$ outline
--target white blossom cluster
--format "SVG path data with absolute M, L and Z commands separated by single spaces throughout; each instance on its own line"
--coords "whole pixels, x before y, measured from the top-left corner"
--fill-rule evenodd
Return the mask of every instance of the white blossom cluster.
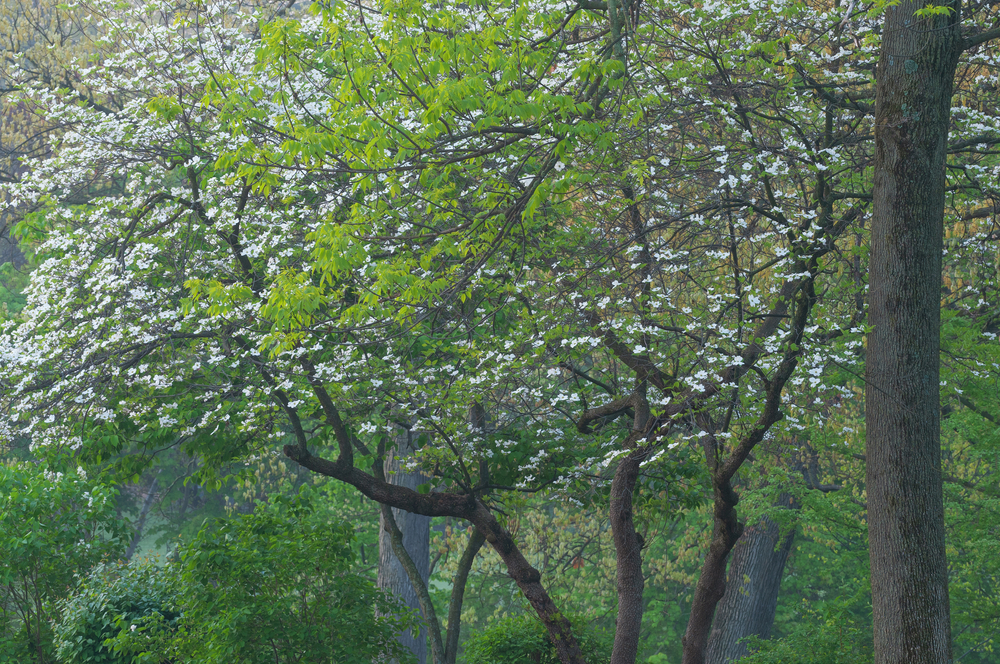
M 496 465 L 495 484 L 526 490 L 607 475 L 636 426 L 656 448 L 644 467 L 670 462 L 683 440 L 693 447 L 705 432 L 731 448 L 752 432 L 767 402 L 769 385 L 788 363 L 797 365 L 784 387 L 785 433 L 807 427 L 796 408 L 817 411 L 808 426 L 821 426 L 830 404 L 851 393 L 843 377 L 859 366 L 864 331 L 866 175 L 871 153 L 871 72 L 879 38 L 863 11 L 848 18 L 792 2 L 647 3 L 651 18 L 632 34 L 622 78 L 607 64 L 599 17 L 558 3 L 541 0 L 520 8 L 508 22 L 464 4 L 422 9 L 412 20 L 347 3 L 270 22 L 213 4 L 169 21 L 170 4 L 103 9 L 110 42 L 104 59 L 81 75 L 98 97 L 86 101 L 41 87 L 25 91 L 24 101 L 58 130 L 51 154 L 27 164 L 31 172 L 11 188 L 11 203 L 40 241 L 26 309 L 0 330 L 4 404 L 34 445 L 91 446 L 112 431 L 139 442 L 167 434 L 219 458 L 245 456 L 296 438 L 334 456 L 330 402 L 369 449 L 397 435 L 401 423 L 427 434 L 411 465 L 433 470 L 443 482 L 473 482 L 481 463 Z M 994 135 L 989 114 L 969 107 L 957 114 L 961 136 Z M 963 173 L 993 183 L 999 174 L 991 161 L 970 159 Z M 966 253 L 982 252 L 987 226 L 954 242 Z M 487 410 L 487 428 L 470 425 L 472 403 Z M 851 38 L 830 41 L 841 23 Z

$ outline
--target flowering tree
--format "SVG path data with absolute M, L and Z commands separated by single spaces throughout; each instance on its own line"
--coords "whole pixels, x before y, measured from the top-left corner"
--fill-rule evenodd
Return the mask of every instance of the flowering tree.
M 685 639 L 685 663 L 702 662 L 715 606 L 725 591 L 725 562 L 740 533 L 734 478 L 757 447 L 839 389 L 823 379 L 827 366 L 856 367 L 865 323 L 863 301 L 873 60 L 878 40 L 868 6 L 840 14 L 796 2 L 763 8 L 749 1 L 697 7 L 673 3 L 499 3 L 482 8 L 396 1 L 371 6 L 342 4 L 269 21 L 227 6 L 178 11 L 166 5 L 97 8 L 116 51 L 84 76 L 109 102 L 83 105 L 57 91 L 27 89 L 23 102 L 62 127 L 57 148 L 12 189 L 16 204 L 31 208 L 19 230 L 38 239 L 44 260 L 33 278 L 24 315 L 3 328 L 4 401 L 37 445 L 69 446 L 92 460 L 175 443 L 213 463 L 281 449 L 302 467 L 353 485 L 384 506 L 469 521 L 495 550 L 548 629 L 563 662 L 583 662 L 573 632 L 505 522 L 505 494 L 598 487 L 607 497 L 617 554 L 618 624 L 612 662 L 634 661 L 642 616 L 642 541 L 633 525 L 633 495 L 644 486 L 675 488 L 696 453 L 705 457 L 713 502 L 713 530 Z M 420 448 L 408 462 L 433 478 L 417 491 L 390 483 L 383 466 L 400 425 L 416 434 Z M 444 646 L 431 629 L 435 660 L 445 660 Z M 983 195 L 979 184 L 960 189 L 971 200 Z

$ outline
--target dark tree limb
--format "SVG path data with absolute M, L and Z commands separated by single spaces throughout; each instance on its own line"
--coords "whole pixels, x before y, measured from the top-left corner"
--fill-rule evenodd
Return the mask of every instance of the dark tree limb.
M 416 592 L 421 611 L 426 622 L 431 636 L 430 643 L 432 656 L 434 664 L 445 664 L 446 660 L 444 645 L 442 641 L 440 624 L 426 585 L 417 567 L 403 543 L 403 533 L 399 528 L 392 512 L 392 508 L 382 503 L 381 511 L 384 527 L 390 536 L 391 547 L 393 552 L 405 571 L 409 580 Z
M 458 563 L 450 600 L 448 617 L 447 632 L 445 643 L 445 664 L 455 664 L 457 657 L 461 623 L 461 614 L 466 586 L 471 568 L 479 551 L 487 539 L 473 526 L 470 539 Z
M 783 417 L 780 409 L 782 390 L 794 371 L 801 353 L 801 343 L 805 328 L 816 297 L 813 288 L 813 276 L 804 279 L 799 290 L 791 330 L 786 342 L 782 360 L 767 386 L 764 408 L 750 432 L 741 438 L 727 459 L 719 461 L 716 457 L 720 446 L 712 433 L 706 429 L 706 457 L 712 472 L 713 498 L 713 530 L 710 544 L 694 594 L 690 618 L 683 639 L 682 664 L 704 664 L 708 640 L 716 606 L 726 592 L 726 566 L 729 554 L 743 532 L 743 525 L 737 520 L 736 507 L 740 499 L 730 483 L 735 473 L 771 427 Z M 806 269 L 812 266 L 800 264 L 801 268 Z
M 421 494 L 411 489 L 390 484 L 345 463 L 342 458 L 332 461 L 312 454 L 297 445 L 286 445 L 283 450 L 286 456 L 311 471 L 340 480 L 356 488 L 367 497 L 383 505 L 429 516 L 451 516 L 471 522 L 484 536 L 503 561 L 509 573 L 544 624 L 563 664 L 587 664 L 578 643 L 572 632 L 570 624 L 542 585 L 540 572 L 529 563 L 508 531 L 500 525 L 491 511 L 472 494 L 442 493 Z

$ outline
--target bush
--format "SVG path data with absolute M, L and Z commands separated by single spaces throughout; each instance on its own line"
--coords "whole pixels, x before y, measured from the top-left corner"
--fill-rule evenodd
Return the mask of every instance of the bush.
M 838 598 L 821 612 L 807 610 L 796 625 L 793 633 L 781 639 L 767 640 L 751 637 L 748 642 L 752 654 L 739 660 L 739 664 L 871 664 L 873 660 L 872 631 L 869 605 L 867 616 L 858 617 L 856 602 L 851 598 L 845 600 Z
M 550 643 L 546 629 L 539 619 L 533 616 L 526 615 L 503 619 L 469 638 L 465 646 L 465 656 L 467 664 L 524 664 L 534 662 L 538 664 L 560 664 L 555 647 Z M 586 621 L 581 618 L 570 619 L 575 633 L 586 660 L 592 664 L 599 664 L 610 661 L 613 640 L 610 634 L 580 628 Z
M 88 480 L 82 471 L 55 473 L 28 463 L 17 464 L 0 463 L 0 663 L 49 664 L 55 660 L 51 623 L 55 615 L 56 601 L 64 597 L 73 586 L 75 573 L 84 572 L 104 558 L 118 555 L 129 540 L 126 526 L 115 514 L 114 494 L 110 487 Z
M 171 574 L 148 562 L 137 562 L 128 565 L 108 564 L 97 565 L 79 586 L 75 594 L 61 603 L 61 618 L 55 628 L 55 640 L 59 661 L 68 664 L 132 664 L 133 658 L 114 650 L 107 642 L 117 637 L 125 630 L 132 631 L 134 625 L 147 625 L 153 622 L 173 627 L 181 614 L 176 607 L 176 588 Z
M 187 662 L 202 664 L 273 664 L 310 663 L 365 664 L 390 659 L 405 662 L 409 652 L 403 650 L 395 636 L 411 625 L 407 612 L 365 578 L 352 571 L 351 527 L 333 518 L 312 501 L 307 489 L 295 498 L 277 496 L 251 514 L 207 524 L 191 542 L 179 548 L 179 561 L 166 566 L 176 593 L 179 619 L 172 625 L 166 611 L 154 611 L 133 623 L 121 618 L 112 645 L 115 652 L 133 659 L 113 660 L 142 663 Z

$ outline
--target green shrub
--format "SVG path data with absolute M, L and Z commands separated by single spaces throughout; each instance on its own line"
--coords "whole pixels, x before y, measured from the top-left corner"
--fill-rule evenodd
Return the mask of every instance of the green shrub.
M 835 602 L 833 608 L 828 608 L 824 612 L 806 611 L 796 625 L 793 633 L 783 638 L 774 640 L 764 640 L 754 637 L 749 638 L 749 645 L 752 655 L 739 660 L 739 664 L 871 664 L 873 660 L 872 629 L 869 615 L 867 620 L 861 619 L 847 611 L 848 602 Z
M 501 620 L 468 639 L 465 648 L 465 657 L 467 664 L 558 664 L 559 660 L 554 646 L 550 643 L 546 628 L 537 617 L 525 615 Z M 614 638 L 604 631 L 598 632 L 580 627 L 587 622 L 581 618 L 571 619 L 574 633 L 578 640 L 586 660 L 592 664 L 601 664 L 609 661 Z
M 61 617 L 55 628 L 55 641 L 59 660 L 65 664 L 131 664 L 134 659 L 124 654 L 115 652 L 106 642 L 119 636 L 123 630 L 132 631 L 134 625 L 147 625 L 152 621 L 172 627 L 176 625 L 180 613 L 176 606 L 176 589 L 173 577 L 168 571 L 148 562 L 138 562 L 126 565 L 105 564 L 97 565 L 80 585 L 74 595 L 61 603 Z
M 207 524 L 192 541 L 179 547 L 179 560 L 165 567 L 176 592 L 176 607 L 181 617 L 172 624 L 166 611 L 154 611 L 132 623 L 120 617 L 112 646 L 115 653 L 133 658 L 122 661 L 139 663 L 246 664 L 365 664 L 392 659 L 404 663 L 408 656 L 396 639 L 397 634 L 411 625 L 410 615 L 371 582 L 352 570 L 351 529 L 313 501 L 307 490 L 294 498 L 277 496 L 251 514 Z
M 74 585 L 74 573 L 84 573 L 103 558 L 119 555 L 129 538 L 125 524 L 116 517 L 113 488 L 88 480 L 81 470 L 58 474 L 29 463 L 0 463 L 0 664 L 49 664 L 55 661 L 51 623 L 56 616 L 57 600 L 63 598 Z

